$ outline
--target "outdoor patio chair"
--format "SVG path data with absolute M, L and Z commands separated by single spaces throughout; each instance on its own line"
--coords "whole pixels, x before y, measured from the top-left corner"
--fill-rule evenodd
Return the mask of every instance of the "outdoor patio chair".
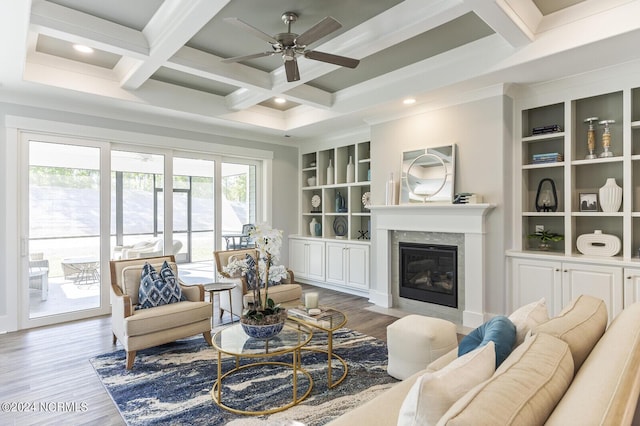
M 47 259 L 29 260 L 29 288 L 41 291 L 41 300 L 45 301 L 48 297 L 48 285 L 49 263 Z
M 211 346 L 211 326 L 212 308 L 211 303 L 204 301 L 205 288 L 201 285 L 185 285 L 178 279 L 182 293 L 187 300 L 144 309 L 135 309 L 139 304 L 139 291 L 143 266 L 147 262 L 160 272 L 164 261 L 167 261 L 177 279 L 178 271 L 174 255 L 149 258 L 118 260 L 110 261 L 113 343 L 120 341 L 126 352 L 126 369 L 132 369 L 137 351 L 156 346 L 201 333 L 206 341 Z

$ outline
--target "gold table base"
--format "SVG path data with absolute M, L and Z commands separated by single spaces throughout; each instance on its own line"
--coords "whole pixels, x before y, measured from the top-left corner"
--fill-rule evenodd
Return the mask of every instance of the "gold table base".
M 221 376 L 221 355 L 218 351 L 218 378 L 214 384 L 210 393 L 214 402 L 222 408 L 235 414 L 250 415 L 265 415 L 283 411 L 291 407 L 296 405 L 308 397 L 313 387 L 313 380 L 309 372 L 302 368 L 300 364 L 300 355 L 298 351 L 293 352 L 293 363 L 288 363 L 272 361 L 252 363 L 240 366 L 236 356 L 236 367 Z M 263 366 L 265 365 L 277 365 L 291 368 L 293 372 L 293 388 L 292 401 L 282 406 L 267 410 L 259 411 L 251 411 L 236 409 L 225 405 L 221 400 L 221 389 L 223 379 L 239 371 L 250 368 Z M 297 390 L 298 372 L 304 374 L 309 381 L 309 386 L 306 392 L 300 396 L 297 395 Z

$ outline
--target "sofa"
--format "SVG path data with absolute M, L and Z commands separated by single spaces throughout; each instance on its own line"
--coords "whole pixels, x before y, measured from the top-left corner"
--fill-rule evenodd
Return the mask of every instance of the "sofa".
M 533 322 L 530 316 L 514 318 L 518 338 L 512 351 L 496 370 L 491 365 L 495 360 L 494 341 L 460 357 L 455 349 L 357 408 L 328 423 L 333 426 L 361 424 L 372 425 L 538 425 L 633 425 L 640 389 L 640 302 L 628 306 L 607 326 L 607 308 L 602 300 L 586 295 L 574 299 L 557 317 Z M 520 309 L 540 312 L 543 300 Z
M 217 278 L 221 282 L 233 282 L 237 286 L 232 290 L 231 301 L 233 305 L 231 311 L 240 315 L 249 303 L 253 303 L 253 292 L 248 291 L 246 279 L 240 276 L 231 276 L 224 271 L 224 267 L 233 259 L 242 260 L 248 255 L 255 258 L 257 254 L 256 249 L 244 249 L 240 250 L 235 250 L 215 251 L 214 256 L 219 277 Z M 269 298 L 273 299 L 276 304 L 282 304 L 298 302 L 301 300 L 302 292 L 301 285 L 296 283 L 293 271 L 287 270 L 288 274 L 288 278 L 282 280 L 281 284 L 269 287 L 268 292 Z M 228 298 L 220 298 L 220 317 L 222 317 L 224 311 L 229 311 L 230 309 Z M 264 297 L 263 289 L 259 293 Z

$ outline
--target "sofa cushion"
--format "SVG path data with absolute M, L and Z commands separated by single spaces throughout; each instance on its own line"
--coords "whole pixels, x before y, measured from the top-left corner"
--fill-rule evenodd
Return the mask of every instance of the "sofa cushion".
M 547 334 L 538 334 L 525 340 L 523 344 L 516 348 L 490 379 L 477 386 L 457 401 L 439 421 L 437 425 L 531 425 L 544 423 L 569 386 L 573 377 L 573 361 L 569 347 L 564 341 Z
M 398 426 L 421 426 L 434 425 L 450 407 L 456 401 L 474 387 L 490 378 L 495 370 L 495 354 L 494 341 L 489 343 L 458 358 L 437 372 L 429 372 L 421 376 L 414 384 L 404 400 L 398 418 Z
M 302 294 L 302 287 L 298 284 L 284 284 L 274 287 L 269 287 L 268 291 L 268 295 L 276 304 L 294 301 L 300 301 Z M 253 291 L 250 291 L 243 295 L 243 306 L 247 307 L 248 305 L 254 301 Z M 260 294 L 263 299 L 264 296 L 264 289 L 260 289 Z
M 181 301 L 182 293 L 180 288 L 175 279 L 166 281 L 161 277 L 153 266 L 146 262 L 142 269 L 138 296 L 139 302 L 137 309 L 145 309 L 152 308 Z
M 637 424 L 638 419 L 633 420 L 637 405 L 640 379 L 640 303 L 635 303 L 622 311 L 613 321 L 591 352 L 574 378 L 571 385 L 547 421 L 548 425 L 587 424 L 610 425 L 624 425 Z
M 460 341 L 458 349 L 458 355 L 461 356 L 473 350 L 478 347 L 486 345 L 490 341 L 495 342 L 496 360 L 496 368 L 504 361 L 511 351 L 516 338 L 516 327 L 506 316 L 496 316 L 474 330 Z
M 525 337 L 530 330 L 543 323 L 549 320 L 548 310 L 547 310 L 545 298 L 543 298 L 538 301 L 522 306 L 507 317 L 513 322 L 516 327 L 516 340 L 515 345 L 518 346 L 525 340 Z
M 131 337 L 144 335 L 160 331 L 175 329 L 181 326 L 199 322 L 203 320 L 210 320 L 212 314 L 211 303 L 202 301 L 198 302 L 185 301 L 159 306 L 152 309 L 145 309 L 135 310 L 133 315 L 125 318 L 124 323 L 124 327 L 125 335 Z
M 570 347 L 574 362 L 574 366 L 576 373 L 606 329 L 608 318 L 606 305 L 602 300 L 588 295 L 580 295 L 561 311 L 560 315 L 534 328 L 533 333 L 547 333 L 564 340 Z

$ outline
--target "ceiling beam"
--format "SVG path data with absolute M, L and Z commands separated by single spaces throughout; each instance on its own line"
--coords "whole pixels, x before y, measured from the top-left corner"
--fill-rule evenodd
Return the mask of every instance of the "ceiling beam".
M 120 55 L 141 59 L 145 59 L 149 52 L 149 46 L 146 39 L 142 33 L 127 27 L 104 20 L 84 13 L 47 2 L 34 2 L 31 11 L 30 23 L 33 31 L 73 43 L 85 44 L 98 49 Z
M 121 83 L 124 88 L 131 90 L 137 89 L 155 73 L 158 69 L 184 45 L 225 6 L 229 3 L 230 0 L 165 0 L 149 22 L 142 31 L 147 40 L 150 47 L 149 57 L 142 61 L 135 61 L 125 60 L 117 66 L 117 73 L 123 76 Z
M 509 2 L 502 0 L 465 0 L 465 3 L 484 21 L 497 33 L 501 35 L 508 43 L 514 47 L 522 47 L 532 42 L 535 38 L 535 30 L 543 17 L 531 0 L 521 0 L 517 3 L 518 9 L 514 9 Z

